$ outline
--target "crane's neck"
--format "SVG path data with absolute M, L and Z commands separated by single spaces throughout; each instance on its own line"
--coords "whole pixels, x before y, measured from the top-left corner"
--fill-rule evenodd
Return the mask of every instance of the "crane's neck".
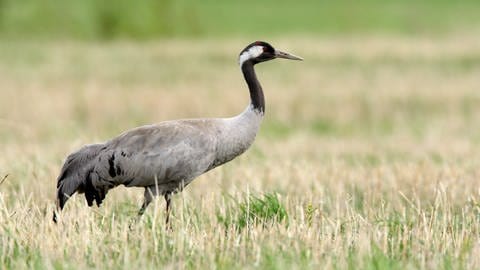
M 261 86 L 257 78 L 254 68 L 254 63 L 250 60 L 244 62 L 241 67 L 244 77 L 249 89 L 251 102 L 254 110 L 256 110 L 263 115 L 265 110 L 265 101 L 263 91 Z
M 259 129 L 264 114 L 265 106 L 264 95 L 255 73 L 253 62 L 248 60 L 241 64 L 242 72 L 249 88 L 251 102 L 245 110 L 237 116 L 229 118 L 222 118 L 218 129 L 217 154 L 212 168 L 229 161 L 246 151 L 250 147 L 254 140 Z

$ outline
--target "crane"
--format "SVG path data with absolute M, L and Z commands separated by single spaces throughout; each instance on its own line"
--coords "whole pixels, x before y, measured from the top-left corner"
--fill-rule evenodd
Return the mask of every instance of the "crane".
M 57 179 L 57 189 L 56 208 L 52 220 L 57 223 L 57 215 L 64 207 L 68 199 L 76 192 L 84 194 L 89 207 L 95 202 L 99 207 L 109 190 L 120 185 L 128 187 L 144 187 L 144 200 L 138 214 L 142 215 L 155 196 L 164 196 L 166 203 L 166 221 L 168 225 L 172 194 L 180 191 L 198 176 L 237 157 L 248 149 L 253 142 L 258 131 L 265 112 L 265 101 L 263 92 L 254 69 L 255 64 L 279 58 L 294 60 L 304 60 L 297 56 L 277 50 L 266 42 L 257 41 L 250 44 L 239 53 L 239 64 L 249 90 L 250 102 L 246 109 L 238 115 L 230 118 L 207 118 L 174 120 L 138 127 L 125 132 L 107 142 L 87 145 L 67 157 Z

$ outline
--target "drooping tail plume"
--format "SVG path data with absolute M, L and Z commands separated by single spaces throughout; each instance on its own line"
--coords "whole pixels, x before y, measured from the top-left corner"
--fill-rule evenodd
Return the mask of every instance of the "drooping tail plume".
M 66 160 L 57 179 L 57 187 L 56 210 L 53 215 L 53 221 L 57 223 L 57 212 L 61 211 L 70 197 L 77 191 L 83 192 L 94 166 L 93 161 L 102 149 L 104 144 L 94 144 L 85 146 L 78 151 L 69 155 Z

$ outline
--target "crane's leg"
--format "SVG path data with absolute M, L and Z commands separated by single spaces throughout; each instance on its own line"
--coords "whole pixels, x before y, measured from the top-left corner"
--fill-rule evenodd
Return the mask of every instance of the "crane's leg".
M 142 216 L 144 213 L 146 209 L 156 195 L 156 191 L 155 189 L 150 187 L 146 187 L 145 189 L 144 196 L 144 201 L 138 213 L 138 217 Z M 167 192 L 164 196 L 166 203 L 166 225 L 168 229 L 171 229 L 170 218 L 169 218 L 171 210 L 171 198 L 172 194 L 171 192 Z
M 164 196 L 164 197 L 166 201 L 166 224 L 167 228 L 171 229 L 171 225 L 169 221 L 169 217 L 171 208 L 171 193 L 166 193 Z
M 149 204 L 152 202 L 154 194 L 152 193 L 155 191 L 153 191 L 148 187 L 145 188 L 144 197 L 144 201 L 138 213 L 138 216 L 142 216 L 144 213 Z

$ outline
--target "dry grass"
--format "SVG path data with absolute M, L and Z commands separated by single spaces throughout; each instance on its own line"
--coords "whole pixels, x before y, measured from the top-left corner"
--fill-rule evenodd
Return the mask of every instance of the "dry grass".
M 240 158 L 197 179 L 181 194 L 174 198 L 173 232 L 164 232 L 163 200 L 158 200 L 139 223 L 128 228 L 141 200 L 142 190 L 118 188 L 109 194 L 102 208 L 87 208 L 82 197 L 77 196 L 67 204 L 61 223 L 55 226 L 51 221 L 56 177 L 64 157 L 83 144 L 107 139 L 133 126 L 175 118 L 206 116 L 229 116 L 241 111 L 248 102 L 247 93 L 236 63 L 236 54 L 246 40 L 197 41 L 175 40 L 138 44 L 123 42 L 96 44 L 62 42 L 34 44 L 18 42 L 0 44 L 0 179 L 10 174 L 0 186 L 0 268 L 22 269 L 145 268 L 258 268 L 262 269 L 321 268 L 379 269 L 384 268 L 471 269 L 480 267 L 480 198 L 478 182 L 480 171 L 480 93 L 480 70 L 479 37 L 459 35 L 433 39 L 372 37 L 328 40 L 304 38 L 272 41 L 274 45 L 305 57 L 304 63 L 276 62 L 258 66 L 259 77 L 266 91 L 267 115 L 258 138 L 252 149 Z M 251 197 L 276 193 L 287 214 L 286 219 L 266 218 L 265 223 L 250 223 L 241 230 L 234 222 Z M 221 216 L 232 216 L 233 224 L 223 224 Z

